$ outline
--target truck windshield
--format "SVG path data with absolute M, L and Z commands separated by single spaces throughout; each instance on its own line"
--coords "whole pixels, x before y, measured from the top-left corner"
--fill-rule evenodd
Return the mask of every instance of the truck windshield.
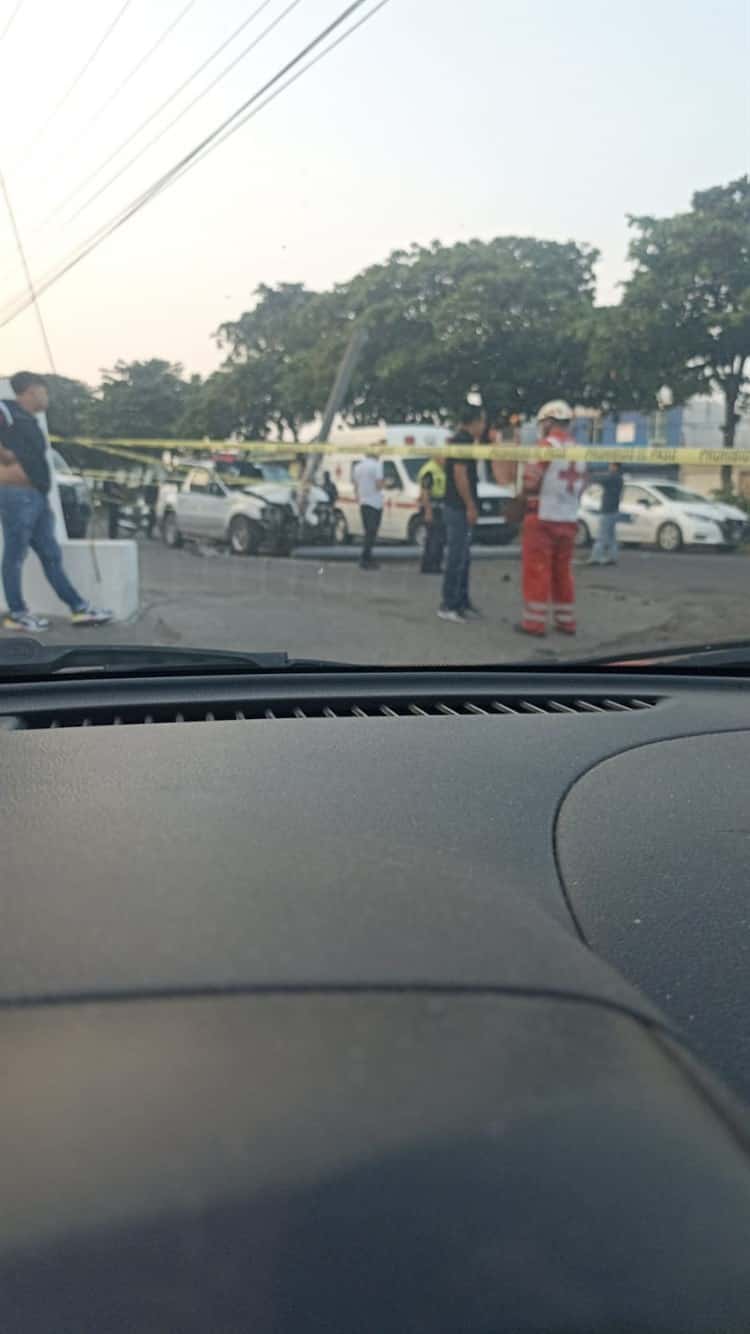
M 428 456 L 414 458 L 416 457 L 403 458 L 404 467 L 412 481 L 416 481 L 420 470 L 428 460 Z

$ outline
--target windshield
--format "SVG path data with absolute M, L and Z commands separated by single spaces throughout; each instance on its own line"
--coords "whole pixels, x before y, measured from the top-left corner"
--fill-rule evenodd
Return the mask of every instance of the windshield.
M 653 484 L 653 489 L 668 500 L 680 503 L 698 503 L 705 504 L 713 498 L 686 489 L 676 485 L 669 485 L 661 484 Z
M 245 3 L 0 0 L 2 123 L 15 126 L 0 160 L 0 399 L 25 411 L 0 410 L 0 476 L 5 636 L 38 635 L 45 642 L 247 651 L 387 666 L 551 662 L 750 637 L 747 573 L 750 545 L 750 180 L 747 163 L 748 33 L 744 0 L 711 6 L 664 0 L 650 11 L 647 41 L 640 7 L 606 6 L 606 24 L 591 0 L 477 0 L 467 9 L 426 0 L 273 0 Z M 19 515 L 33 508 L 51 542 L 31 556 Z M 433 460 L 426 490 L 415 485 L 426 461 Z
M 419 473 L 422 467 L 429 461 L 428 457 L 412 458 L 404 458 L 403 462 L 405 470 L 411 481 L 417 481 Z
M 56 472 L 68 474 L 72 471 L 70 467 L 66 461 L 58 451 L 54 449 L 50 451 L 53 466 Z

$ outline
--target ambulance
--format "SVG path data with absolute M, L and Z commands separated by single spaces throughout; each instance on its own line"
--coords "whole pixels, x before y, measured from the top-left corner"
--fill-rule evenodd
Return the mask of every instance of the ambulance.
M 337 452 L 324 456 L 317 480 L 321 479 L 324 470 L 329 472 L 338 490 L 335 518 L 335 541 L 342 545 L 364 534 L 352 474 L 354 465 L 370 452 L 377 453 L 384 463 L 384 508 L 378 540 L 422 546 L 425 539 L 425 525 L 420 506 L 419 471 L 432 453 L 438 452 L 452 433 L 448 428 L 429 425 L 404 424 L 381 427 L 343 428 L 335 432 L 331 442 L 336 444 Z M 512 488 L 498 485 L 493 481 L 490 464 L 482 459 L 478 464 L 478 485 L 479 517 L 474 533 L 476 541 L 497 544 L 509 543 L 517 533 L 517 525 L 507 523 L 504 516 L 505 506 L 514 493 Z M 425 450 L 423 454 L 408 457 L 390 456 L 401 445 Z

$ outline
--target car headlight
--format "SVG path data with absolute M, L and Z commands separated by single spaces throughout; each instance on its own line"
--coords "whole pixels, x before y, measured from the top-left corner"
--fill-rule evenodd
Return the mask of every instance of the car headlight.
M 714 524 L 718 526 L 718 520 L 712 517 L 696 512 L 686 511 L 686 516 L 697 522 L 703 523 Z

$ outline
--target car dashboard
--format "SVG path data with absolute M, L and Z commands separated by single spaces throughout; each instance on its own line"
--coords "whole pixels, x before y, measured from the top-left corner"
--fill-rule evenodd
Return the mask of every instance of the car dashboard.
M 591 1331 L 745 1332 L 750 1324 L 750 1167 L 746 1102 L 750 1094 L 750 911 L 747 888 L 748 685 L 741 678 L 594 670 L 336 671 L 15 681 L 0 688 L 1 808 L 0 1050 L 5 1079 L 0 1119 L 4 1206 L 0 1223 L 0 1328 L 7 1334 L 77 1331 L 319 1331 L 550 1334 Z

